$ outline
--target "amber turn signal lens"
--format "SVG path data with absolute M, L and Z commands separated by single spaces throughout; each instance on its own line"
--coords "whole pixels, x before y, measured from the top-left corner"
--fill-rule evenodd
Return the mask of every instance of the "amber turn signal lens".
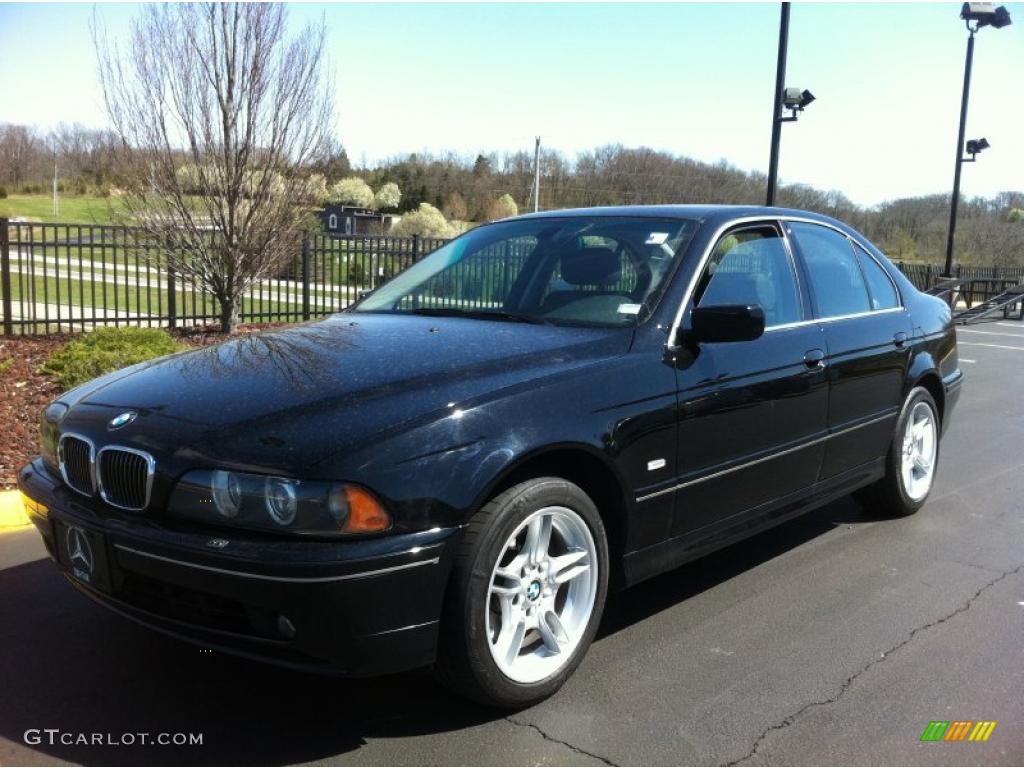
M 346 486 L 344 491 L 348 503 L 349 513 L 343 531 L 351 533 L 364 533 L 381 532 L 390 528 L 392 523 L 390 515 L 368 491 L 355 486 Z
M 47 518 L 49 510 L 46 506 L 38 502 L 21 492 L 19 492 L 20 499 L 22 506 L 26 513 L 39 517 Z

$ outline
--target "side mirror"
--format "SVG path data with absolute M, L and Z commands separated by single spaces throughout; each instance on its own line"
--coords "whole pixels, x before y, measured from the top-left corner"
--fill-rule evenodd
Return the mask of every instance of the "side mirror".
M 763 335 L 765 326 L 764 312 L 760 305 L 714 305 L 694 308 L 691 313 L 691 330 L 688 336 L 690 341 L 697 343 L 706 342 L 734 342 L 754 340 Z

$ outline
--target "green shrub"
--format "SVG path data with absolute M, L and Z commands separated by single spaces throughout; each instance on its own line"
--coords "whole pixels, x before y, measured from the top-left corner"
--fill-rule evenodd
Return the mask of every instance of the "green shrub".
M 64 389 L 69 389 L 106 373 L 131 365 L 188 348 L 176 342 L 163 328 L 129 328 L 99 328 L 57 350 L 40 368 L 41 372 L 53 375 Z
M 5 199 L 8 197 L 8 193 L 6 187 L 0 186 L 0 199 Z
M 5 375 L 11 368 L 13 364 L 13 358 L 7 358 L 3 360 L 0 360 L 0 376 Z

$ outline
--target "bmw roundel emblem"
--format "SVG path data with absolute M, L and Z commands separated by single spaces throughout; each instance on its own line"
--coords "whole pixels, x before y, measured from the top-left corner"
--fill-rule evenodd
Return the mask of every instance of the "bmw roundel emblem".
M 133 411 L 128 411 L 118 415 L 108 422 L 108 428 L 112 430 L 118 429 L 125 426 L 135 420 L 137 416 L 137 412 Z

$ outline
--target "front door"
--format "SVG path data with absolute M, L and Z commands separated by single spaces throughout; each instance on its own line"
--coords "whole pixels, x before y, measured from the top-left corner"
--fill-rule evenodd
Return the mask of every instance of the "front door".
M 673 534 L 708 533 L 735 523 L 737 515 L 782 504 L 816 482 L 823 454 L 828 396 L 824 361 L 826 354 L 823 330 L 811 317 L 809 301 L 801 286 L 792 255 L 776 221 L 743 226 L 726 233 L 713 249 L 691 299 L 691 306 L 742 304 L 762 306 L 767 329 L 761 338 L 745 342 L 685 344 L 689 308 L 685 311 L 677 361 L 678 411 L 677 489 Z

